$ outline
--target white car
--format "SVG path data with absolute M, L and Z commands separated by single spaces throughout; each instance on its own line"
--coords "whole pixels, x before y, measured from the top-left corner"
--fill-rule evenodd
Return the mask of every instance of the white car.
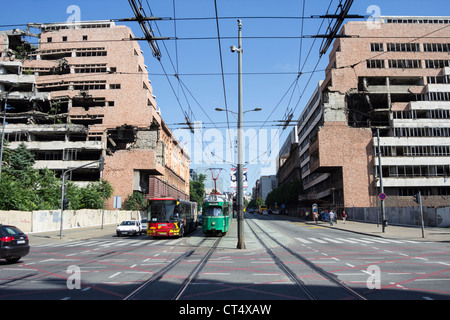
M 123 220 L 120 225 L 117 226 L 116 231 L 118 237 L 122 235 L 137 235 L 142 233 L 142 229 L 141 222 L 137 220 Z

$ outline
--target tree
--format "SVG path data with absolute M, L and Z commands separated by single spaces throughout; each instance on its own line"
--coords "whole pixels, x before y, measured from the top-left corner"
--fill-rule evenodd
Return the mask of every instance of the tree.
M 298 195 L 300 192 L 302 186 L 300 180 L 294 180 L 284 184 L 271 191 L 266 198 L 266 205 L 273 206 L 277 203 L 278 205 L 283 204 L 297 204 L 298 200 Z
M 61 180 L 57 178 L 54 172 L 48 169 L 37 170 L 32 167 L 35 163 L 33 154 L 29 151 L 23 142 L 14 150 L 5 147 L 4 154 L 4 162 L 2 168 L 2 179 L 0 185 L 0 210 L 19 210 L 24 211 L 60 209 L 61 203 Z M 106 180 L 92 183 L 82 189 L 69 181 L 66 189 L 67 197 L 69 200 L 69 209 L 76 210 L 84 208 L 91 209 L 98 209 L 102 208 L 103 202 L 103 188 L 105 188 L 105 199 L 112 197 L 112 187 Z
M 124 205 L 125 210 L 127 210 L 140 211 L 145 210 L 146 205 L 145 204 L 145 198 L 144 196 L 141 192 L 135 191 L 132 194 L 128 195 L 127 199 L 125 200 Z
M 203 198 L 205 193 L 205 189 L 204 182 L 206 179 L 206 175 L 204 174 L 199 174 L 196 180 L 191 180 L 190 183 L 190 201 L 197 202 L 199 207 L 201 207 L 203 202 Z

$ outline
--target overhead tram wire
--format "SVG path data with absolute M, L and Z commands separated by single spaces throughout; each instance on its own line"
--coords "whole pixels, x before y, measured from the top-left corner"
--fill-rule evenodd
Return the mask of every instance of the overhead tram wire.
M 295 79 L 293 84 L 297 84 L 299 79 L 301 75 L 307 73 L 302 69 L 304 68 L 317 39 L 315 38 L 309 49 L 308 54 L 301 68 L 298 73 L 297 78 Z M 300 96 L 294 109 L 291 114 L 293 115 L 298 106 L 299 102 L 300 102 L 307 87 L 312 77 L 316 71 L 318 65 L 320 61 L 321 56 L 320 56 L 316 65 L 310 76 L 306 86 L 305 86 L 304 90 Z M 322 18 L 322 21 L 317 31 L 316 35 L 318 35 L 325 21 L 325 18 Z M 290 91 L 290 87 L 283 96 L 279 102 L 276 107 L 276 109 L 284 98 L 286 94 Z M 330 10 L 333 0 L 330 0 L 326 13 Z M 258 156 L 255 161 L 259 160 L 261 156 L 267 153 L 267 149 L 266 151 Z M 286 121 L 284 128 L 290 125 L 290 121 Z M 254 173 L 251 178 L 258 173 L 258 169 L 253 172 Z M 279 133 L 277 139 L 278 139 L 277 144 L 280 140 L 281 136 Z M 267 160 L 264 162 L 264 166 L 270 158 L 267 156 Z M 258 163 L 258 168 L 262 166 L 262 163 Z M 267 121 L 269 119 L 273 112 L 267 117 Z M 286 115 L 289 107 L 289 103 L 286 110 Z M 304 37 L 303 35 L 300 37 Z M 272 140 L 271 145 L 272 147 Z M 294 92 L 295 88 L 293 91 Z
M 217 4 L 217 0 L 214 0 L 215 8 L 216 26 L 217 30 L 218 42 L 219 56 L 220 60 L 222 84 L 223 89 L 224 101 L 227 124 L 228 131 L 230 136 L 229 135 L 230 148 L 234 147 L 232 145 L 230 129 L 229 121 L 228 108 L 227 98 L 226 91 L 225 79 L 223 63 L 222 51 L 220 35 L 219 20 Z

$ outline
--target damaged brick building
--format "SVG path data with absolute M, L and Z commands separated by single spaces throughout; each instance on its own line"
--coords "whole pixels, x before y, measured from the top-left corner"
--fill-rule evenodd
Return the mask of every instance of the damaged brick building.
M 299 119 L 296 130 L 298 136 L 290 142 L 297 145 L 303 191 L 299 196 L 300 205 L 308 210 L 314 202 L 326 208 L 337 207 L 339 212 L 344 208 L 373 208 L 379 206 L 380 180 L 377 131 L 380 135 L 380 142 L 383 186 L 387 197 L 384 204 L 389 207 L 401 207 L 416 206 L 412 196 L 421 190 L 424 205 L 436 208 L 450 205 L 450 17 L 381 17 L 380 22 L 355 21 L 349 22 L 343 26 L 330 54 L 324 80 L 317 87 Z M 287 146 L 279 155 L 282 162 L 289 156 Z M 285 177 L 289 174 L 281 163 L 279 177 Z
M 29 24 L 27 30 L 0 31 L 0 90 L 3 96 L 7 94 L 9 107 L 6 111 L 5 137 L 12 149 L 23 141 L 35 156 L 37 168 L 48 168 L 60 174 L 64 169 L 78 167 L 104 156 L 105 160 L 104 172 L 99 171 L 98 164 L 72 171 L 69 179 L 80 185 L 103 178 L 111 183 L 114 189 L 114 196 L 122 196 L 122 201 L 135 190 L 149 196 L 173 196 L 185 199 L 189 197 L 189 157 L 162 119 L 153 94 L 142 52 L 136 41 L 130 41 L 134 36 L 129 28 L 110 21 L 89 21 L 75 23 Z M 23 37 L 35 37 L 40 40 L 37 47 L 25 41 Z M 107 208 L 113 208 L 113 199 L 108 199 Z M 40 32 L 31 33 L 32 28 Z

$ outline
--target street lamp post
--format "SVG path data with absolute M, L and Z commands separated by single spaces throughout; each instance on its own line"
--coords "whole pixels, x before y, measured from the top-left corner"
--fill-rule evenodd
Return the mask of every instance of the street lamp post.
M 242 24 L 241 20 L 237 20 L 238 24 L 238 33 L 239 47 L 231 46 L 230 48 L 232 52 L 238 52 L 238 104 L 237 145 L 238 143 L 237 150 L 238 157 L 237 166 L 237 198 L 238 220 L 238 238 L 237 249 L 245 249 L 244 231 L 243 224 L 244 219 L 243 210 L 243 186 L 244 188 L 243 177 L 244 154 L 243 145 L 243 114 L 247 112 L 256 111 L 260 111 L 262 108 L 255 108 L 251 110 L 243 111 L 243 96 L 242 73 L 242 55 L 243 51 L 242 46 Z M 216 111 L 227 111 L 236 114 L 236 112 L 219 108 L 215 108 Z

